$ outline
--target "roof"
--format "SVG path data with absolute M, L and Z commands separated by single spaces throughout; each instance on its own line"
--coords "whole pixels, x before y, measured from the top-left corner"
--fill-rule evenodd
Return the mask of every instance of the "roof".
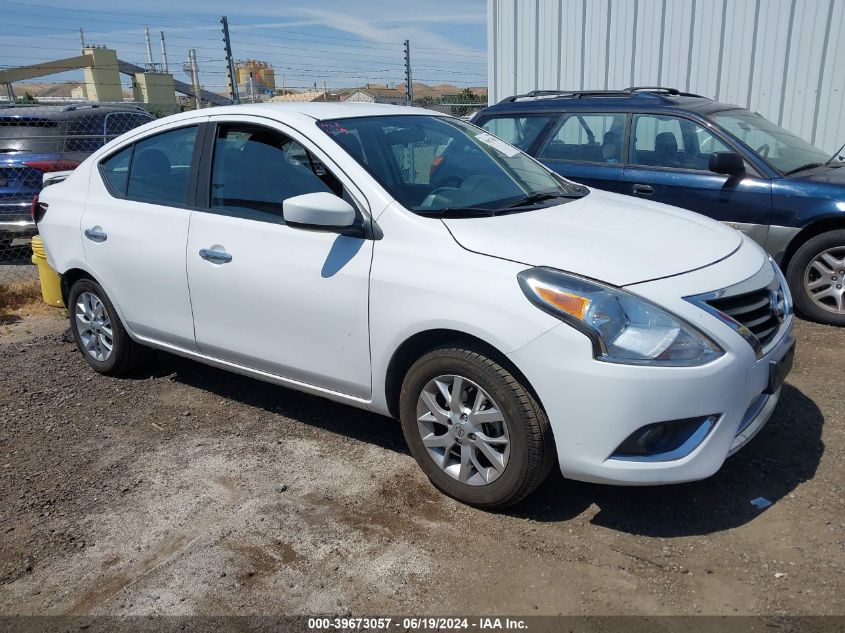
M 442 114 L 427 109 L 395 105 L 357 102 L 296 102 L 278 103 L 265 102 L 267 103 L 245 104 L 213 107 L 213 109 L 193 110 L 170 116 L 166 120 L 189 119 L 199 116 L 220 115 L 254 115 L 275 118 L 274 115 L 281 119 L 286 116 L 297 115 L 319 120 L 354 117 L 401 115 L 417 115 L 442 116 Z
M 600 108 L 606 110 L 641 108 L 671 109 L 696 112 L 702 114 L 722 110 L 739 108 L 739 106 L 718 102 L 702 96 L 683 92 L 669 88 L 640 88 L 635 87 L 617 91 L 536 91 L 526 94 L 507 98 L 492 106 L 486 108 L 485 112 L 496 112 L 535 111 L 533 112 Z

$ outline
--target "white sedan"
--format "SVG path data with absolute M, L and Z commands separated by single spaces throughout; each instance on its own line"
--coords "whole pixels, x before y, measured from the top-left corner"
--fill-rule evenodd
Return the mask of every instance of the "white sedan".
M 520 151 L 469 123 L 423 109 L 361 104 L 237 105 L 184 113 L 152 122 L 108 143 L 62 181 L 46 188 L 32 207 L 52 266 L 59 272 L 77 346 L 88 363 L 101 374 L 121 374 L 136 368 L 154 348 L 400 419 L 410 451 L 437 488 L 469 504 L 491 508 L 513 504 L 538 487 L 556 463 L 567 478 L 617 484 L 665 484 L 709 477 L 763 426 L 774 409 L 793 356 L 791 301 L 782 275 L 763 251 L 736 231 L 687 211 L 587 188 L 560 178 Z

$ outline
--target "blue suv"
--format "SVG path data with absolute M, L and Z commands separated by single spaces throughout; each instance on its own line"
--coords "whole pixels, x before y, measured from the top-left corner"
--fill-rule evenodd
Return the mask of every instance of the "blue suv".
M 586 185 L 682 207 L 727 223 L 756 240 L 779 262 L 788 279 L 798 311 L 806 317 L 830 324 L 845 325 L 845 163 L 837 151 L 833 157 L 750 110 L 667 88 L 630 88 L 620 91 L 563 92 L 537 91 L 508 98 L 477 113 L 471 121 L 532 155 L 559 174 Z
M 94 151 L 121 134 L 154 119 L 148 112 L 132 104 L 75 104 L 66 106 L 16 106 L 0 108 L 0 253 L 9 248 L 14 237 L 26 237 L 36 232 L 31 215 L 32 198 L 41 190 L 43 174 L 47 172 L 70 170 L 74 168 Z

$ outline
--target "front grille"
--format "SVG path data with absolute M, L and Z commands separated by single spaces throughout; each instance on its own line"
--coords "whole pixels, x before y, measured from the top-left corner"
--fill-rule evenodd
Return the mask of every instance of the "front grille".
M 706 302 L 720 312 L 726 315 L 751 331 L 764 347 L 776 334 L 781 322 L 777 309 L 777 301 L 772 301 L 772 289 L 764 287 L 747 293 L 726 297 L 712 299 Z

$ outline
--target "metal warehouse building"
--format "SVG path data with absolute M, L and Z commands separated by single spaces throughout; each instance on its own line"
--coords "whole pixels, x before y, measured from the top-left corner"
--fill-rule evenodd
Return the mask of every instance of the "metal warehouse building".
M 488 69 L 490 102 L 536 89 L 619 89 L 631 86 L 669 86 L 749 108 L 832 153 L 845 141 L 845 56 L 840 52 L 845 34 L 845 0 L 488 0 Z

